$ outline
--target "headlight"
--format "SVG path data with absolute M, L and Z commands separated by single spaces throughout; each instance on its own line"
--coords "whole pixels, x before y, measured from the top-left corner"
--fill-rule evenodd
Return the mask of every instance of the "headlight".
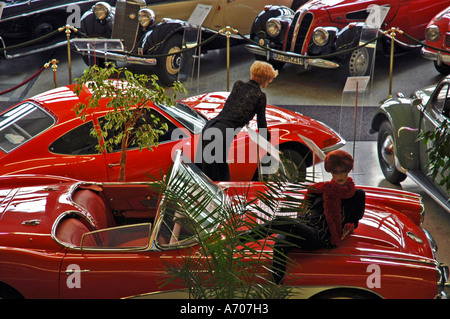
M 108 3 L 104 2 L 97 2 L 93 7 L 93 9 L 92 9 L 95 15 L 98 20 L 103 20 L 108 17 L 111 11 L 111 7 Z
M 146 27 L 152 25 L 155 21 L 155 14 L 153 10 L 145 8 L 140 10 L 138 16 L 138 20 L 140 24 L 142 27 Z
M 428 41 L 433 42 L 437 41 L 440 37 L 441 36 L 440 31 L 438 26 L 434 25 L 430 25 L 426 30 L 425 34 Z
M 323 46 L 327 44 L 329 39 L 329 34 L 327 30 L 323 28 L 319 27 L 315 29 L 312 38 L 314 43 L 318 46 Z
M 275 18 L 270 18 L 266 23 L 266 30 L 268 34 L 272 37 L 274 37 L 278 36 L 281 31 L 281 25 L 280 21 Z

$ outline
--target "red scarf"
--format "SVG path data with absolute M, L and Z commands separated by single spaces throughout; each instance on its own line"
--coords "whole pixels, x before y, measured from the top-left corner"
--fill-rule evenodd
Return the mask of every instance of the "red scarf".
M 340 243 L 342 235 L 342 215 L 341 200 L 350 198 L 354 196 L 356 188 L 352 178 L 349 177 L 344 185 L 340 185 L 333 181 L 316 183 L 312 187 L 308 189 L 307 194 L 323 194 L 324 204 L 323 202 L 324 211 L 331 237 L 331 243 L 337 246 Z

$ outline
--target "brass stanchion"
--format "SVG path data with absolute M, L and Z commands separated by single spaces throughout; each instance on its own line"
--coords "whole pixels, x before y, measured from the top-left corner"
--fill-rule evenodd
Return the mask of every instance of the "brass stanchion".
M 392 28 L 388 31 L 390 32 L 391 40 L 390 62 L 390 75 L 389 94 L 389 98 L 392 98 L 392 94 L 393 78 L 393 72 L 394 54 L 394 45 L 396 33 L 396 28 Z
M 66 27 L 62 27 L 58 30 L 62 32 L 65 28 L 65 31 L 67 39 L 67 46 L 68 64 L 69 84 L 73 83 L 72 82 L 72 73 L 71 56 L 70 41 L 71 29 L 73 29 L 76 33 L 77 31 L 77 29 L 69 25 L 64 26 Z
M 232 28 L 229 26 L 228 26 L 223 29 L 222 29 L 218 32 L 221 33 L 225 32 L 225 34 L 227 38 L 227 91 L 230 91 L 230 37 L 232 32 L 236 34 L 239 32 L 237 30 Z
M 55 88 L 57 88 L 57 67 L 58 69 L 57 63 L 59 63 L 59 61 L 55 59 L 53 59 L 45 64 L 44 67 L 46 68 L 50 67 L 50 64 L 53 71 L 54 85 Z

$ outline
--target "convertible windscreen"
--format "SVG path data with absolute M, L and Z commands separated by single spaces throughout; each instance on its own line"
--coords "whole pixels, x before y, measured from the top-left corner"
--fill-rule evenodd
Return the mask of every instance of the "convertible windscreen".
M 214 231 L 219 225 L 225 198 L 224 190 L 212 182 L 200 171 L 198 167 L 191 163 L 188 164 L 180 162 L 180 156 L 175 163 L 171 174 L 167 189 L 161 202 L 160 207 L 162 218 L 158 234 L 158 244 L 164 248 L 172 246 L 182 246 L 194 244 L 200 236 L 206 236 Z
M 159 107 L 178 121 L 184 126 L 191 132 L 195 134 L 200 133 L 207 121 L 204 117 L 197 112 L 186 105 L 178 102 L 176 106 L 168 107 L 163 105 L 159 105 Z
M 50 127 L 55 123 L 55 119 L 49 114 L 36 105 L 29 102 L 21 104 L 0 116 L 0 149 L 6 153 L 9 153 L 17 147 L 25 143 L 41 133 Z

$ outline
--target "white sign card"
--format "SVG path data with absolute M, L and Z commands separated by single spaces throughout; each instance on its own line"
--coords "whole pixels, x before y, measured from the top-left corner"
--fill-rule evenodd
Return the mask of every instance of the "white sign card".
M 204 21 L 209 13 L 212 7 L 212 5 L 210 5 L 198 4 L 191 15 L 188 21 L 189 24 L 196 25 L 202 25 Z

